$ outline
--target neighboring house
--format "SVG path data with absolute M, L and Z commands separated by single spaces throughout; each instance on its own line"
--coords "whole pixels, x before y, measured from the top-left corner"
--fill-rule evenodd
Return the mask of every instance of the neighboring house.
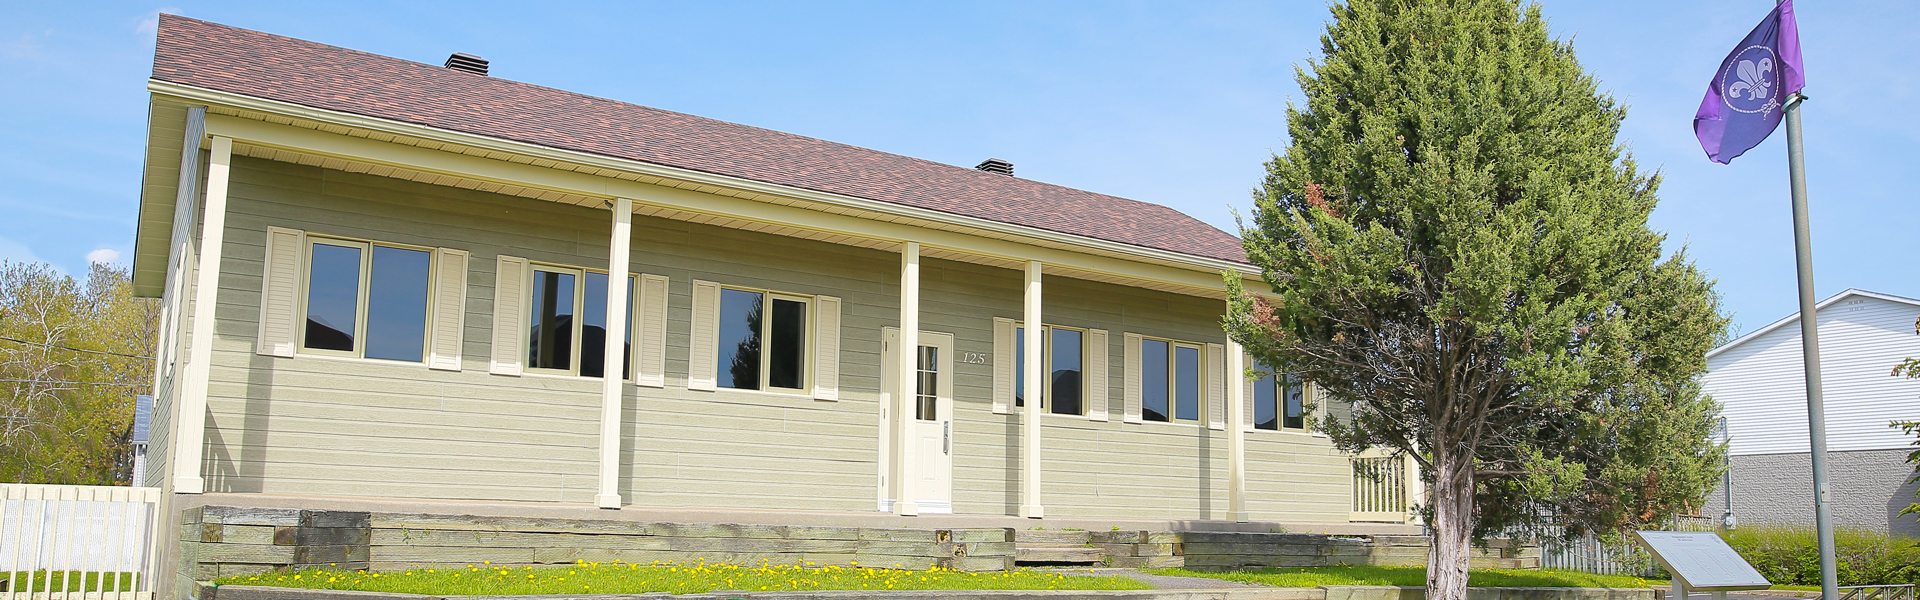
M 1836 525 L 1920 536 L 1920 517 L 1897 514 L 1914 500 L 1913 466 L 1904 461 L 1912 440 L 1888 425 L 1891 421 L 1920 419 L 1920 381 L 1891 376 L 1891 369 L 1905 357 L 1920 356 L 1920 335 L 1915 334 L 1916 319 L 1920 317 L 1920 300 L 1850 288 L 1816 305 L 1827 431 L 1830 504 Z M 1813 495 L 1799 317 L 1796 313 L 1710 351 L 1708 372 L 1704 390 L 1722 405 L 1730 441 L 1731 504 L 1739 526 L 1778 524 L 1813 525 Z M 1725 512 L 1728 498 L 1724 485 L 1710 496 L 1704 513 L 1715 517 Z
M 137 395 L 133 423 L 130 435 L 130 443 L 132 454 L 132 471 L 130 477 L 130 487 L 147 487 L 148 458 L 154 402 L 153 395 Z
M 493 78 L 482 60 L 457 54 L 443 68 L 169 15 L 160 16 L 134 277 L 137 293 L 165 298 L 149 476 L 178 505 L 375 506 L 575 515 L 662 514 L 852 515 L 857 519 L 947 513 L 1001 526 L 1190 528 L 1247 521 L 1260 531 L 1359 531 L 1364 520 L 1410 530 L 1405 471 L 1384 491 L 1311 426 L 1311 386 L 1244 376 L 1254 367 L 1222 330 L 1224 272 L 1263 287 L 1235 237 L 1167 207 L 1021 179 L 1004 160 L 959 167 Z

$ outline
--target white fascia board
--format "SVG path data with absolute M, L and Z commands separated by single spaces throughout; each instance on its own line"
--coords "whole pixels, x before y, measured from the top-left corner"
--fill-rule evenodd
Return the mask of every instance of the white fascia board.
M 1259 277 L 1259 269 L 1251 265 L 1082 236 L 910 206 L 613 157 L 361 115 L 150 79 L 147 87 L 151 93 L 330 124 L 551 160 L 805 200 L 836 206 L 965 227 L 1069 245 L 1212 272 L 1236 271 L 1247 277 Z

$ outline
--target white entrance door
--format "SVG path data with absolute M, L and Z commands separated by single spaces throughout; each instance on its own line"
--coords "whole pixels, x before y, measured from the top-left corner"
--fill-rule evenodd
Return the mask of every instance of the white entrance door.
M 905 471 L 905 476 L 914 478 L 913 490 L 919 511 L 923 513 L 952 513 L 952 459 L 953 443 L 952 420 L 953 398 L 952 391 L 953 337 L 949 334 L 922 332 L 916 360 L 916 372 L 911 375 L 915 390 L 911 411 L 897 416 L 910 419 L 906 443 L 912 444 L 912 462 Z M 883 381 L 887 406 L 893 406 L 893 391 L 897 389 L 899 337 L 897 329 L 887 329 L 885 339 Z M 882 503 L 882 510 L 891 510 L 890 489 Z

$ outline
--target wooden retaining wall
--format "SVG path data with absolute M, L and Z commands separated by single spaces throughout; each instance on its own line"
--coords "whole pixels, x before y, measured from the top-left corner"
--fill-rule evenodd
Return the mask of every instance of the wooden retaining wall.
M 830 526 L 654 522 L 207 506 L 183 511 L 179 535 L 181 579 L 190 581 L 292 568 L 321 567 L 386 571 L 420 567 L 455 567 L 484 563 L 509 567 L 619 561 L 633 563 L 831 564 L 922 569 L 936 566 L 973 572 L 1014 568 L 1017 559 L 1035 563 L 1066 562 L 1121 567 L 1185 567 L 1201 569 L 1343 565 L 1419 565 L 1427 559 L 1427 537 L 1402 535 L 1342 536 L 1319 534 L 1146 531 L 1017 530 L 1009 528 L 901 529 Z M 1498 538 L 1472 553 L 1474 567 L 1539 568 L 1540 549 Z
M 328 567 L 346 569 L 392 570 L 419 567 L 455 567 L 486 562 L 499 566 L 529 566 L 591 562 L 720 562 L 740 564 L 852 564 L 920 569 L 936 566 L 972 571 L 1001 570 L 1013 567 L 1014 547 L 1011 528 L 897 529 L 727 524 L 653 523 L 607 520 L 549 519 L 207 506 L 183 511 L 180 540 L 182 575 L 196 580 L 290 568 Z
M 1225 569 L 1243 567 L 1300 567 L 1346 565 L 1424 565 L 1428 555 L 1428 538 L 1424 536 L 1336 536 L 1312 534 L 1199 532 L 1183 532 L 1178 546 L 1185 567 L 1199 569 Z M 1470 559 L 1474 568 L 1503 568 L 1524 569 L 1540 567 L 1539 547 L 1523 545 L 1509 539 L 1494 539 L 1484 548 L 1473 548 Z

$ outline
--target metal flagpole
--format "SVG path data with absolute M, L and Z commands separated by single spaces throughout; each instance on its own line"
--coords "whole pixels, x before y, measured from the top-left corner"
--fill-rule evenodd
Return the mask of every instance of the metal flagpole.
M 1829 488 L 1826 470 L 1826 440 L 1812 268 L 1800 117 L 1799 110 L 1806 97 L 1796 92 L 1784 105 L 1792 203 L 1804 374 L 1808 407 L 1811 469 L 1814 486 L 1815 515 L 1820 554 L 1822 595 L 1827 600 L 1838 600 L 1834 534 L 1829 506 Z

